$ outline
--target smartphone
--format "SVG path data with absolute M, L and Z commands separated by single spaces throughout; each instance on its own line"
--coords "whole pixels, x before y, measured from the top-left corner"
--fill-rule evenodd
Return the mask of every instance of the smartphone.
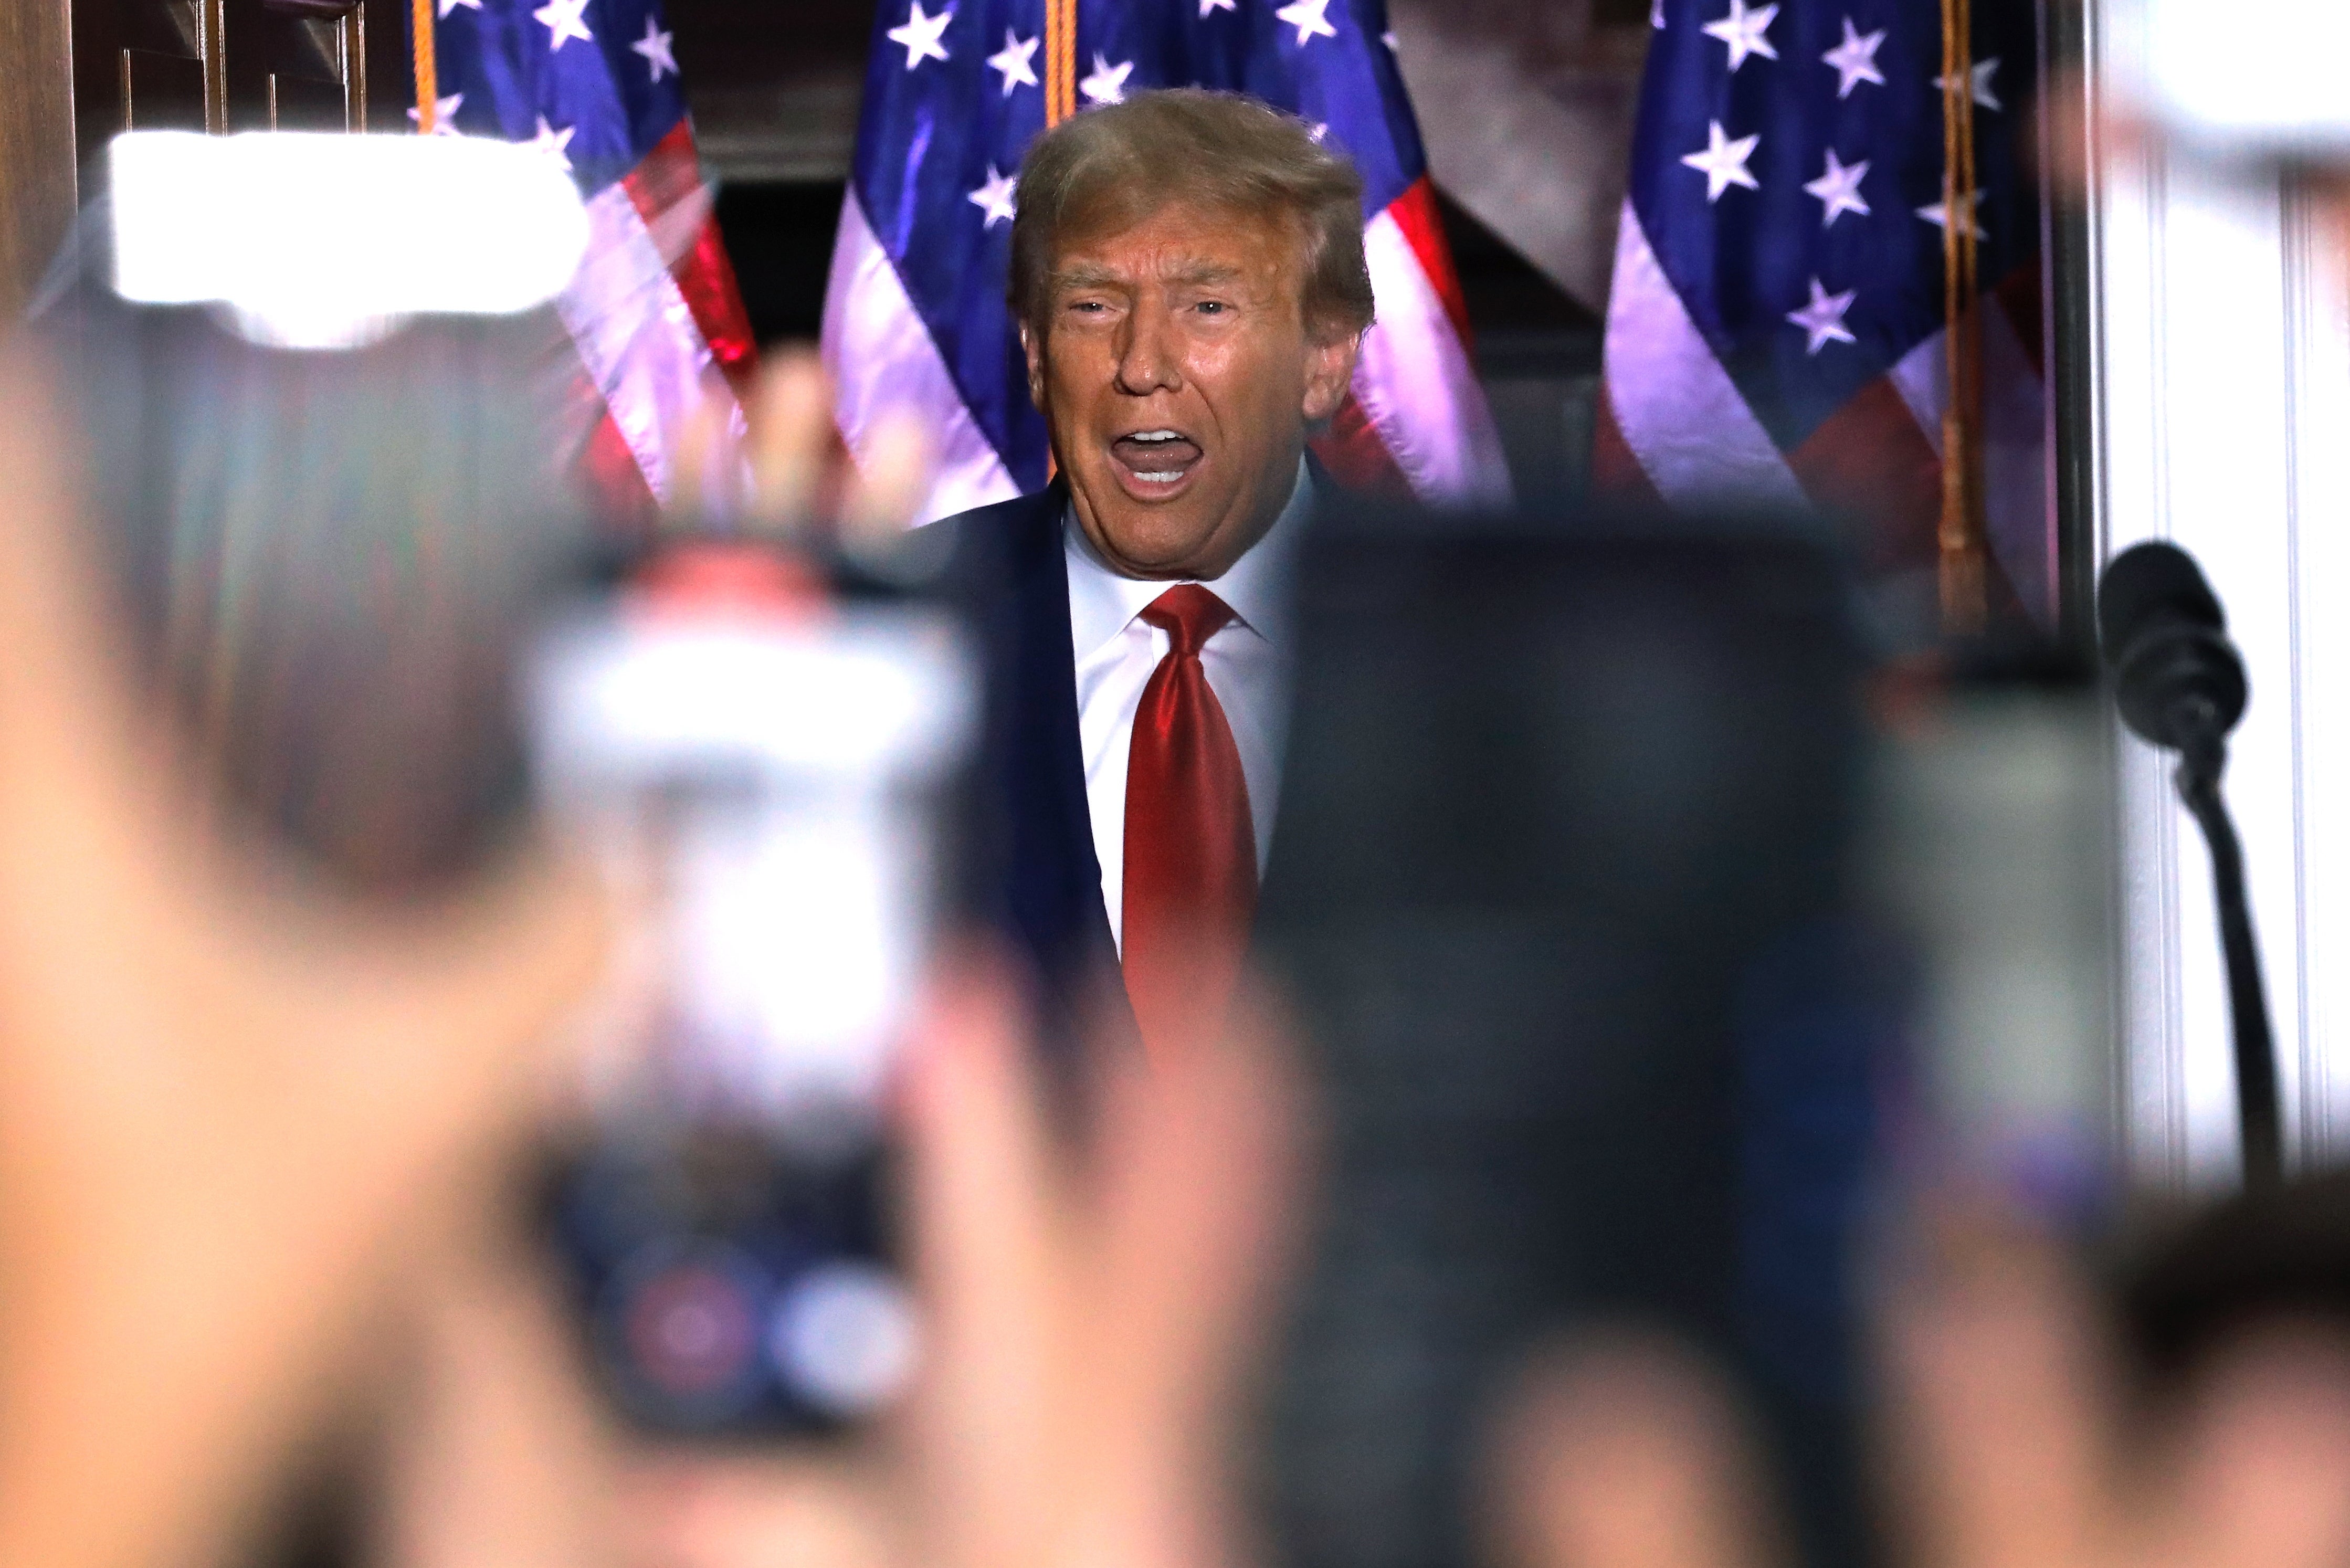
M 907 1382 L 919 1331 L 888 1222 L 888 1087 L 942 914 L 958 784 L 977 728 L 977 687 L 957 626 L 944 612 L 909 598 L 852 594 L 799 556 L 751 541 L 664 543 L 550 621 L 525 669 L 532 765 L 544 816 L 602 867 L 626 919 L 617 962 L 587 1020 L 589 1137 L 559 1181 L 555 1220 L 605 1382 L 626 1414 L 660 1433 L 734 1437 L 820 1433 L 854 1424 L 885 1408 Z
M 582 494 L 575 458 L 601 407 L 578 396 L 577 357 L 554 304 L 586 247 L 585 217 L 571 182 L 526 149 L 466 139 L 126 135 L 38 324 L 66 371 L 89 455 L 88 487 L 134 644 L 192 770 L 235 836 L 350 897 L 412 902 L 463 881 L 525 831 L 557 831 L 605 870 L 627 915 L 615 971 L 589 1012 L 585 1132 L 565 1147 L 548 1222 L 598 1365 L 622 1410 L 657 1430 L 737 1436 L 827 1429 L 868 1415 L 903 1381 L 915 1334 L 885 1220 L 882 1096 L 942 899 L 958 770 L 976 706 L 953 626 L 913 594 L 847 566 L 739 539 L 616 537 Z
M 1883 670 L 1849 565 L 1801 519 L 1613 517 L 1555 508 L 1483 517 L 1330 509 L 1302 550 L 1295 712 L 1259 935 L 1264 961 L 1296 1005 L 1326 1107 L 1326 1199 L 1271 1407 L 1265 1491 L 1285 1559 L 1299 1568 L 1424 1568 L 1486 1560 L 1477 1518 L 1484 1425 L 1527 1354 L 1548 1335 L 1624 1323 L 1671 1333 L 1717 1363 L 1752 1416 L 1804 1563 L 1877 1562 L 1861 1444 L 1864 1263 L 1911 1169 L 1955 1160 L 2064 1196 L 2083 1190 L 2111 1122 L 2101 1021 L 2111 954 L 2099 940 L 2110 862 L 2096 830 L 2103 724 L 2088 694 L 2045 688 L 1983 697 Z

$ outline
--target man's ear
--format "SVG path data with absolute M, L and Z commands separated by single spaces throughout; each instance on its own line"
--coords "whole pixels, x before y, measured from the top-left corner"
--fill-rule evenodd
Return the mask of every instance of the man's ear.
M 1326 338 L 1309 331 L 1305 347 L 1305 392 L 1301 410 L 1307 425 L 1316 425 L 1334 417 L 1349 389 L 1362 337 L 1360 332 L 1340 332 Z
M 1019 323 L 1019 336 L 1026 363 L 1028 386 L 1032 401 L 1040 412 L 1046 412 L 1042 335 L 1032 331 L 1027 322 Z

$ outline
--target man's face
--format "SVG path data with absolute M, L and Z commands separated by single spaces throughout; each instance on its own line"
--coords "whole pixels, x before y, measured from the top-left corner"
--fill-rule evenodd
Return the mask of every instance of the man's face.
M 1336 412 L 1350 379 L 1357 344 L 1349 333 L 1326 341 L 1307 331 L 1301 309 L 1301 242 L 1289 225 L 1273 219 L 1172 202 L 1130 228 L 1073 241 L 1056 255 L 1040 321 L 1023 325 L 1032 395 L 1046 417 L 1056 461 L 1068 480 L 1079 524 L 1107 564 L 1128 576 L 1162 579 L 1218 578 L 1264 535 L 1291 494 L 1308 425 Z

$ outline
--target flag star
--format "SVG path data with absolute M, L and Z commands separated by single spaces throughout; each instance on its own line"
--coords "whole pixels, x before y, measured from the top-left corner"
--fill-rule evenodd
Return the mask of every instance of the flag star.
M 454 116 L 463 101 L 463 94 L 460 92 L 446 98 L 436 98 L 434 108 L 435 125 L 433 135 L 455 136 L 460 134 L 454 123 Z M 421 124 L 421 114 L 417 108 L 411 107 L 406 112 L 411 122 Z
M 1977 213 L 1982 192 L 1979 189 L 1964 199 L 1968 225 L 1974 238 L 1980 241 L 1987 237 Z M 1916 209 L 1918 217 L 1939 227 L 1948 227 L 1949 219 L 1944 202 L 1937 202 Z
M 1857 84 L 1864 81 L 1885 86 L 1886 79 L 1876 64 L 1875 55 L 1887 35 L 1883 28 L 1866 36 L 1858 35 L 1850 17 L 1843 18 L 1843 41 L 1839 46 L 1825 53 L 1822 59 L 1839 72 L 1838 99 L 1846 99 Z
M 438 0 L 437 15 L 439 19 L 446 19 L 456 7 L 463 6 L 479 11 L 481 7 L 481 0 Z
M 1003 74 L 1002 95 L 1008 99 L 1017 86 L 1040 86 L 1031 62 L 1040 44 L 1040 36 L 1021 41 L 1013 28 L 1006 27 L 1004 49 L 987 58 L 986 64 Z
M 545 116 L 537 116 L 537 133 L 528 144 L 532 149 L 547 156 L 567 172 L 574 167 L 567 156 L 567 146 L 576 134 L 577 126 L 567 127 L 558 131 L 552 128 Z
M 1832 296 L 1825 293 L 1816 275 L 1810 282 L 1811 299 L 1805 306 L 1787 314 L 1785 319 L 1807 331 L 1807 356 L 1816 356 L 1829 340 L 1851 344 L 1856 340 L 1843 320 L 1856 296 L 1856 289 Z
M 646 36 L 629 46 L 630 49 L 644 57 L 650 67 L 651 78 L 656 84 L 666 75 L 678 75 L 679 69 L 672 51 L 673 33 L 661 31 L 655 17 L 648 16 Z
M 1703 150 L 1683 156 L 1679 161 L 1687 166 L 1705 173 L 1708 179 L 1708 202 L 1713 204 L 1731 183 L 1758 191 L 1761 186 L 1745 165 L 1759 141 L 1759 133 L 1734 140 L 1727 138 L 1719 120 L 1709 120 L 1709 145 Z
M 593 44 L 593 37 L 582 16 L 589 0 L 547 0 L 546 4 L 533 12 L 533 16 L 551 30 L 550 51 L 558 51 L 568 39 L 575 38 Z
M 1829 227 L 1846 211 L 1866 216 L 1872 211 L 1867 202 L 1858 194 L 1858 186 L 1871 165 L 1866 159 L 1850 166 L 1843 165 L 1832 147 L 1826 151 L 1825 172 L 1816 180 L 1804 184 L 1803 189 L 1824 202 L 1823 228 Z
M 1382 43 L 1391 54 L 1399 54 L 1399 47 L 1397 36 L 1393 30 L 1381 33 L 1380 37 Z
M 904 47 L 907 51 L 906 69 L 911 71 L 926 57 L 946 62 L 951 55 L 939 40 L 954 14 L 951 6 L 935 16 L 927 16 L 920 0 L 911 0 L 909 20 L 899 26 L 888 30 L 885 36 L 892 42 Z
M 1650 24 L 1653 29 L 1662 29 L 1666 25 L 1663 0 L 1652 0 L 1650 15 Z
M 1326 16 L 1330 0 L 1292 0 L 1291 4 L 1278 8 L 1274 14 L 1277 19 L 1297 28 L 1296 44 L 1302 47 L 1315 36 L 1336 38 L 1337 34 Z
M 1213 12 L 1220 10 L 1237 14 L 1235 0 L 1200 0 L 1199 18 L 1203 19 Z
M 1080 88 L 1087 99 L 1097 105 L 1117 104 L 1125 101 L 1125 83 L 1134 67 L 1134 61 L 1124 62 L 1113 67 L 1098 51 L 1095 56 L 1095 70 L 1080 82 Z
M 1017 215 L 1014 196 L 1016 181 L 1014 176 L 1003 174 L 992 161 L 988 166 L 988 178 L 982 187 L 968 193 L 967 200 L 984 211 L 983 229 L 990 229 L 999 221 L 1011 221 Z
M 1780 8 L 1775 2 L 1749 12 L 1743 0 L 1730 0 L 1731 10 L 1723 18 L 1704 25 L 1700 31 L 1727 44 L 1729 50 L 1729 70 L 1734 74 L 1751 55 L 1759 55 L 1774 61 L 1780 57 L 1765 35 Z
M 1310 129 L 1312 139 L 1318 143 L 1326 140 L 1329 128 L 1327 122 L 1314 122 Z
M 1991 90 L 1991 80 L 2000 63 L 1999 57 L 1994 57 L 1973 64 L 1970 72 L 1970 91 L 1974 103 L 1993 110 L 2000 110 L 2004 107 Z M 1932 84 L 1938 91 L 1946 90 L 1947 77 L 1937 75 Z

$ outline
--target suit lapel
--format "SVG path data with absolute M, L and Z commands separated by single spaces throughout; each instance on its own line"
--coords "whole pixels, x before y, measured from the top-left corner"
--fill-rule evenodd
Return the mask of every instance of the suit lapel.
M 1075 680 L 1073 640 L 1063 536 L 1066 488 L 1057 482 L 1013 517 L 1006 542 L 1013 606 L 1006 770 L 1012 914 L 1045 969 L 1045 985 L 1066 1012 L 1056 1025 L 1074 1031 L 1095 987 L 1113 992 L 1122 1005 L 1123 988 L 1103 982 L 1118 977 L 1117 954 L 1104 901 L 1084 771 Z

